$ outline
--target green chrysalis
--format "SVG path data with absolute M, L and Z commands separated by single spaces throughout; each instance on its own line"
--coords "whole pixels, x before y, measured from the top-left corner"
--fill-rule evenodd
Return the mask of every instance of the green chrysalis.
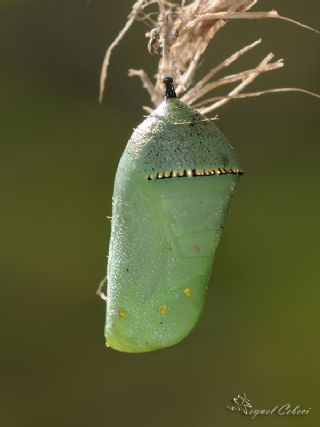
M 196 324 L 204 304 L 206 289 L 210 276 L 214 254 L 218 244 L 230 202 L 241 172 L 234 150 L 219 129 L 209 120 L 176 98 L 171 77 L 163 80 L 167 87 L 166 98 L 153 113 L 144 120 L 133 133 L 120 160 L 115 180 L 112 213 L 112 223 L 107 275 L 107 311 L 105 333 L 107 346 L 123 352 L 146 352 L 174 345 L 185 337 Z

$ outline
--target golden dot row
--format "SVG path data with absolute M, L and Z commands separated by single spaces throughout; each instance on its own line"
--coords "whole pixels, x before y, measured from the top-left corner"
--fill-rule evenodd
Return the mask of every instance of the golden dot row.
M 160 304 L 158 308 L 159 312 L 162 314 L 164 314 L 168 312 L 168 306 L 164 304 Z M 183 292 L 186 297 L 190 297 L 192 293 L 191 289 L 190 288 L 186 288 Z M 123 310 L 119 310 L 118 314 L 121 319 L 123 319 L 125 318 L 127 313 Z
M 243 171 L 239 168 L 216 168 L 214 169 L 179 169 L 171 171 L 160 171 L 162 172 L 148 174 L 146 177 L 149 180 L 180 177 L 208 176 L 213 175 L 221 175 L 228 174 L 239 175 L 243 175 Z

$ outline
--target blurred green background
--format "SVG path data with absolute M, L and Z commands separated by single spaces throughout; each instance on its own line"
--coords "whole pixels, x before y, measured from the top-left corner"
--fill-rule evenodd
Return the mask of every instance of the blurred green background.
M 143 118 L 142 106 L 149 102 L 138 81 L 126 77 L 128 68 L 144 68 L 153 74 L 157 60 L 148 56 L 144 34 L 147 29 L 142 23 L 136 25 L 114 54 L 111 64 L 107 91 L 102 107 L 97 103 L 99 71 L 104 51 L 124 22 L 133 2 L 100 0 L 38 1 L 2 0 L 0 4 L 1 184 L 2 242 L 1 261 L 1 368 L 0 427 L 146 426 L 229 427 L 248 425 L 250 419 L 227 411 L 225 407 L 238 393 L 246 393 L 256 408 L 267 408 L 286 402 L 312 408 L 309 417 L 261 417 L 252 422 L 258 426 L 320 426 L 319 381 L 319 312 L 320 282 L 319 253 L 320 211 L 319 188 L 319 100 L 300 94 L 277 94 L 243 101 L 237 100 L 221 109 L 219 125 L 237 150 L 245 174 L 233 201 L 227 225 L 216 258 L 205 310 L 200 322 L 189 337 L 173 348 L 148 354 L 123 354 L 104 348 L 104 303 L 94 295 L 98 283 L 105 273 L 106 255 L 110 229 L 106 216 L 110 215 L 113 180 L 119 158 L 133 129 Z M 250 22 L 230 23 L 211 44 L 198 76 L 240 47 L 262 36 L 263 44 L 245 57 L 232 70 L 254 65 L 270 50 L 284 59 L 287 67 L 259 78 L 250 89 L 295 86 L 320 92 L 319 35 L 287 23 L 278 21 Z M 276 8 L 282 14 L 319 28 L 319 1 L 261 1 L 260 9 Z

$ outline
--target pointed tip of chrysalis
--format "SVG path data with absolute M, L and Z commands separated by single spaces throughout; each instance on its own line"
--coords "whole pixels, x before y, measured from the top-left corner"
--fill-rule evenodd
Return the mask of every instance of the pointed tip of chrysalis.
M 166 88 L 165 94 L 165 98 L 167 99 L 172 98 L 176 98 L 176 95 L 174 86 L 173 82 L 173 78 L 168 76 L 169 77 L 165 77 L 162 81 Z

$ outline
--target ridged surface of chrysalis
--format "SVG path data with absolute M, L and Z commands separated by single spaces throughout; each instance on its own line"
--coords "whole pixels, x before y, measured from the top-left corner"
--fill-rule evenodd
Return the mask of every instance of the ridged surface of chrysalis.
M 195 325 L 203 307 L 207 285 L 209 280 L 214 256 L 226 217 L 230 200 L 241 173 L 233 148 L 216 126 L 191 108 L 176 99 L 167 99 L 134 131 L 121 158 L 116 175 L 113 199 L 111 236 L 109 251 L 107 278 L 107 312 L 105 332 L 107 345 L 117 350 L 127 352 L 145 352 L 171 346 L 183 339 Z

